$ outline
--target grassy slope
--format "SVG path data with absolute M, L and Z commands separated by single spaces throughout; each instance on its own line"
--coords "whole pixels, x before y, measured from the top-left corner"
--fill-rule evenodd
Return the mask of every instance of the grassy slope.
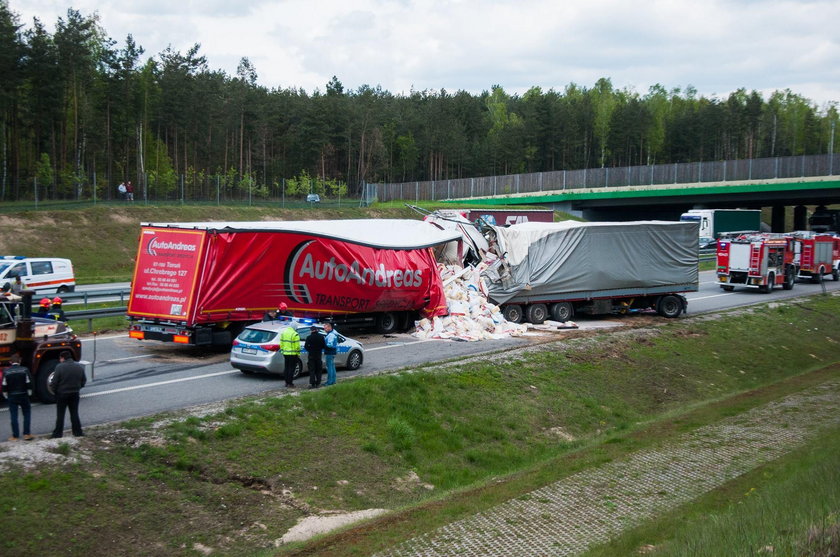
M 0 476 L 0 513 L 14 512 L 19 528 L 0 541 L 3 554 L 187 554 L 195 541 L 229 555 L 252 555 L 270 545 L 301 517 L 319 509 L 405 509 L 362 529 L 288 548 L 284 552 L 317 555 L 360 555 L 555 480 L 578 469 L 663 440 L 678 433 L 789 392 L 826 376 L 807 372 L 837 361 L 840 338 L 840 297 L 816 297 L 791 303 L 740 311 L 719 319 L 692 318 L 623 334 L 583 338 L 512 358 L 431 366 L 414 372 L 344 381 L 333 388 L 280 397 L 265 396 L 243 401 L 216 415 L 181 419 L 150 433 L 151 419 L 137 420 L 112 433 L 87 438 L 90 459 L 77 465 Z M 763 393 L 728 400 L 729 395 L 775 384 Z M 556 428 L 577 440 L 563 440 Z M 666 418 L 667 428 L 650 422 Z M 61 517 L 49 523 L 43 516 Z M 71 540 L 61 534 L 75 532 Z

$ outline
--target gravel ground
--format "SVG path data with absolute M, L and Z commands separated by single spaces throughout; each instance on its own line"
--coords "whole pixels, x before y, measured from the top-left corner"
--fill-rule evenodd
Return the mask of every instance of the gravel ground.
M 404 542 L 374 557 L 494 556 L 519 557 L 577 555 L 593 545 L 605 542 L 623 531 L 677 507 L 763 464 L 778 458 L 804 444 L 823 427 L 840 424 L 840 381 L 832 381 L 694 431 L 661 448 L 639 452 L 626 459 L 584 471 L 483 512 L 449 524 L 429 533 Z

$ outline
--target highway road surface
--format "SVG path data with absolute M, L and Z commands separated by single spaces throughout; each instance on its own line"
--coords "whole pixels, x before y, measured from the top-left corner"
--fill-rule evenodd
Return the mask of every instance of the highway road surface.
M 244 396 L 283 390 L 283 381 L 280 377 L 243 374 L 229 365 L 227 351 L 129 339 L 123 332 L 94 337 L 89 335 L 83 336 L 83 359 L 92 363 L 92 376 L 82 394 L 81 413 L 84 426 L 107 423 Z M 353 372 L 339 370 L 338 379 L 449 360 L 486 352 L 501 351 L 563 336 L 564 332 L 539 331 L 524 337 L 479 342 L 421 341 L 407 334 L 381 335 L 347 333 L 363 342 L 366 350 L 364 365 Z M 688 294 L 690 315 L 806 295 L 820 294 L 824 285 L 827 292 L 840 289 L 840 284 L 829 280 L 820 285 L 800 281 L 790 292 L 779 288 L 768 294 L 759 293 L 756 289 L 737 288 L 732 292 L 723 292 L 715 282 L 713 271 L 701 272 L 699 292 Z M 33 407 L 33 435 L 43 435 L 51 433 L 55 415 L 54 406 L 35 403 Z M 618 327 L 633 321 L 633 315 L 614 318 L 576 318 L 582 328 Z M 7 410 L 4 405 L 0 410 L 0 440 L 10 436 Z M 305 376 L 295 381 L 300 389 L 309 383 Z M 64 424 L 69 428 L 69 417 Z

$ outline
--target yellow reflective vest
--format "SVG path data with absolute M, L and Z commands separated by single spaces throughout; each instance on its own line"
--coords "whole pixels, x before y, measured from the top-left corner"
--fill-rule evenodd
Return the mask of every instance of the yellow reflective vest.
M 300 354 L 300 337 L 296 330 L 293 326 L 289 326 L 282 331 L 281 336 L 281 351 L 283 355 L 294 355 L 296 356 Z

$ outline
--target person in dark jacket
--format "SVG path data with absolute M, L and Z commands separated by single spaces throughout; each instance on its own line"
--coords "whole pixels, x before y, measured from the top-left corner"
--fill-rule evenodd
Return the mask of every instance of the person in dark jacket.
M 66 318 L 65 313 L 62 307 L 63 300 L 59 297 L 55 297 L 52 301 L 52 307 L 49 313 L 49 317 L 59 321 L 65 322 Z
M 39 305 L 39 310 L 33 315 L 36 317 L 49 318 L 50 311 L 51 307 L 51 303 L 50 299 L 45 297 L 41 299 Z
M 86 385 L 86 377 L 84 367 L 79 363 L 73 360 L 72 354 L 69 350 L 61 351 L 59 358 L 60 362 L 56 367 L 49 384 L 50 388 L 56 397 L 56 424 L 51 438 L 59 438 L 63 437 L 65 411 L 69 407 L 73 436 L 84 436 L 78 412 L 80 396 L 79 391 Z
M 278 319 L 277 310 L 275 309 L 269 309 L 264 315 L 262 319 L 262 322 L 267 322 L 274 321 Z
M 310 388 L 315 388 L 320 387 L 322 376 L 322 354 L 325 347 L 325 343 L 324 336 L 320 334 L 317 327 L 311 326 L 310 333 L 305 340 L 304 347 L 308 354 L 309 384 Z
M 32 393 L 32 379 L 28 368 L 20 365 L 21 359 L 19 354 L 13 354 L 10 358 L 11 365 L 3 372 L 2 391 L 6 394 L 10 415 L 12 434 L 8 441 L 17 441 L 21 438 L 18 419 L 18 407 L 23 412 L 23 439 L 28 440 L 35 439 L 30 430 L 31 418 L 31 407 L 29 398 Z

